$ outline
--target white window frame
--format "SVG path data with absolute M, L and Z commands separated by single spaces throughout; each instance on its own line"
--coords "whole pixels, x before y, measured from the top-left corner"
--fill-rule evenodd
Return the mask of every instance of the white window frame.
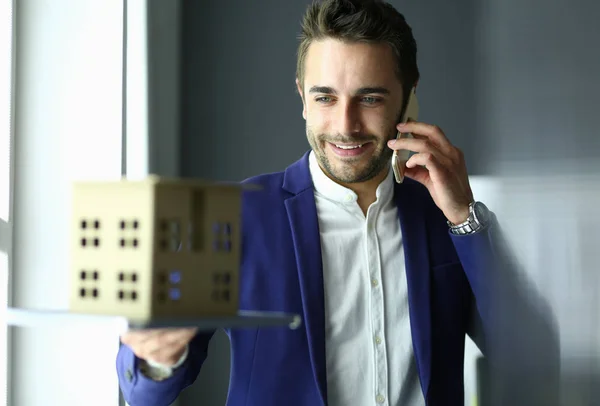
M 100 63 L 121 53 L 116 42 L 119 12 L 124 0 L 93 2 L 36 2 L 29 6 L 11 0 L 13 7 L 13 72 L 19 76 L 13 75 L 13 132 L 12 187 L 11 230 L 11 254 L 10 307 L 21 310 L 65 310 L 65 271 L 65 222 L 68 218 L 69 184 L 73 179 L 118 178 L 122 173 L 122 119 L 116 115 L 122 100 L 122 89 L 116 87 L 119 67 L 118 62 L 107 60 L 108 69 L 100 71 Z M 109 370 L 104 359 L 98 364 L 97 350 L 90 354 L 97 364 L 91 366 L 72 354 L 82 349 L 62 344 L 71 342 L 78 334 L 93 342 L 92 349 L 100 342 L 101 351 L 108 352 L 117 348 L 111 332 L 100 331 L 98 336 L 87 336 L 76 326 L 70 331 L 49 326 L 10 327 L 9 334 L 10 356 L 7 373 L 8 405 L 21 404 L 41 405 L 58 403 L 68 406 L 81 403 L 83 388 L 91 382 L 96 385 L 103 398 L 115 399 L 103 404 L 118 405 L 118 390 L 113 360 Z M 39 211 L 32 202 L 43 187 L 47 192 L 51 186 L 58 192 L 48 197 L 50 204 L 41 208 L 46 226 L 59 225 L 60 235 L 49 243 L 41 244 L 39 222 L 33 221 L 30 214 Z M 46 184 L 36 178 L 35 162 L 24 166 L 24 161 L 36 156 L 38 168 L 44 154 L 52 155 L 46 168 L 52 175 L 43 174 Z M 72 170 L 89 150 L 87 143 L 99 147 L 90 158 L 93 162 L 82 174 Z M 78 103 L 79 94 L 84 101 L 97 102 L 105 116 L 95 125 L 94 108 L 85 108 L 84 103 Z M 65 381 L 85 384 L 74 388 L 77 398 L 69 398 L 61 388 Z M 101 382 L 72 373 L 82 368 L 88 368 L 86 375 L 103 373 Z M 38 69 L 39 61 L 51 61 L 45 67 L 51 80 L 44 80 Z M 72 25 L 84 31 L 78 40 L 71 40 L 68 31 Z M 47 135 L 39 123 L 48 121 L 49 111 L 57 111 L 57 121 L 49 120 Z M 48 266 L 40 260 L 47 253 L 52 260 L 58 259 L 59 266 Z M 33 284 L 42 270 L 48 276 L 44 284 Z M 29 376 L 37 380 L 35 392 L 29 390 Z M 96 68 L 102 79 L 97 81 L 89 76 Z M 63 63 L 70 68 L 71 75 L 63 75 Z M 57 102 L 49 106 L 50 94 L 55 94 Z M 54 42 L 42 37 L 44 32 L 50 33 Z M 21 241 L 37 241 L 30 247 Z M 90 89 L 80 84 L 85 81 L 90 82 Z M 66 158 L 59 162 L 57 151 Z M 50 154 L 43 147 L 51 144 Z M 32 113 L 38 120 L 28 120 Z M 98 62 L 91 63 L 99 53 Z M 92 123 L 88 131 L 86 123 Z M 98 83 L 107 83 L 105 88 Z M 38 254 L 29 255 L 29 250 Z M 80 140 L 87 136 L 85 143 Z
M 15 24 L 16 20 L 15 16 L 16 0 L 9 0 L 2 5 L 8 8 L 10 39 L 10 59 L 9 74 L 10 78 L 9 89 L 9 112 L 0 112 L 0 114 L 8 114 L 8 121 L 9 125 L 8 132 L 9 137 L 8 166 L 9 176 L 8 181 L 9 185 L 8 208 L 8 215 L 6 219 L 0 217 L 0 253 L 3 257 L 2 261 L 7 260 L 7 275 L 1 275 L 3 279 L 0 284 L 0 297 L 3 301 L 0 312 L 4 312 L 7 306 L 11 306 L 12 298 L 11 282 L 12 278 L 13 203 L 14 197 L 14 123 L 15 77 L 16 73 L 15 62 Z M 0 404 L 8 405 L 12 404 L 10 396 L 11 379 L 10 368 L 11 363 L 10 338 L 8 325 L 1 323 L 0 357 L 3 361 L 0 365 L 1 387 L 0 392 Z M 0 165 L 6 165 L 2 161 Z M 2 25 L 7 23 L 3 20 Z
M 14 116 L 13 112 L 14 106 L 14 102 L 15 64 L 15 60 L 14 56 L 15 52 L 15 33 L 14 24 L 15 20 L 14 13 L 14 0 L 9 0 L 7 3 L 9 7 L 11 38 L 11 66 L 9 72 L 11 79 L 10 87 L 9 116 L 9 138 L 10 142 L 9 147 L 9 204 L 8 219 L 4 219 L 0 216 L 0 252 L 2 252 L 10 254 L 12 246 L 12 209 L 13 195 L 14 173 L 14 160 L 12 160 L 14 144 Z M 0 112 L 0 114 L 5 114 L 5 112 Z
M 176 3 L 154 3 L 152 18 L 147 17 L 147 0 L 122 0 L 124 24 L 123 98 L 121 175 L 134 179 L 146 176 L 149 172 L 170 176 L 177 176 L 179 165 L 179 145 L 176 137 L 164 137 L 165 134 L 176 133 L 178 116 L 177 70 L 178 64 L 177 49 L 177 18 L 178 8 Z M 0 224 L 0 252 L 6 247 L 15 263 L 18 278 L 13 278 L 9 272 L 8 303 L 10 307 L 24 308 L 59 303 L 54 297 L 43 302 L 32 300 L 32 294 L 23 288 L 30 281 L 35 270 L 23 264 L 23 247 L 13 243 L 13 237 L 19 238 L 26 234 L 23 230 L 28 228 L 23 213 L 32 208 L 20 205 L 33 194 L 26 186 L 32 181 L 31 174 L 24 176 L 25 171 L 15 175 L 15 163 L 32 144 L 27 140 L 33 136 L 20 125 L 23 116 L 15 115 L 14 108 L 19 108 L 22 115 L 27 109 L 20 81 L 15 87 L 16 63 L 23 63 L 19 70 L 27 66 L 29 59 L 25 58 L 26 53 L 16 38 L 16 23 L 22 23 L 21 30 L 31 22 L 25 11 L 16 16 L 19 11 L 16 0 L 7 0 L 11 3 L 13 12 L 12 43 L 12 83 L 11 152 L 15 152 L 15 122 L 19 126 L 17 147 L 21 155 L 12 158 L 10 173 L 11 183 L 10 221 Z M 16 365 L 26 359 L 22 343 L 14 339 L 13 351 L 8 351 L 9 357 L 4 359 L 6 370 L 7 405 L 15 404 L 20 387 L 12 388 L 16 385 L 23 385 L 23 373 L 15 374 Z M 147 25 L 157 28 L 162 28 L 161 43 L 158 50 L 154 49 L 150 56 L 147 47 L 148 36 L 152 34 Z M 150 79 L 148 72 L 148 58 L 161 63 Z M 16 198 L 18 205 L 16 230 L 13 234 L 13 202 Z M 21 49 L 18 62 L 16 56 L 17 43 Z M 39 361 L 43 366 L 46 361 L 44 355 Z M 29 332 L 27 337 L 35 336 L 35 332 Z M 18 76 L 22 81 L 27 72 Z M 161 118 L 151 117 L 151 111 Z M 10 347 L 12 332 L 7 341 Z M 15 178 L 18 187 L 15 194 Z M 12 272 L 12 263 L 8 268 Z M 0 312 L 4 310 L 0 303 Z M 121 396 L 119 403 L 124 403 Z

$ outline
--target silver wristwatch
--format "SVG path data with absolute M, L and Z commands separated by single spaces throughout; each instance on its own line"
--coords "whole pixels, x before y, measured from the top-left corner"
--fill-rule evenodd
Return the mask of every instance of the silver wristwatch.
M 469 216 L 465 222 L 458 224 L 454 224 L 449 221 L 447 223 L 452 233 L 458 235 L 465 235 L 474 233 L 479 231 L 487 225 L 490 217 L 490 211 L 483 203 L 476 201 L 469 204 Z

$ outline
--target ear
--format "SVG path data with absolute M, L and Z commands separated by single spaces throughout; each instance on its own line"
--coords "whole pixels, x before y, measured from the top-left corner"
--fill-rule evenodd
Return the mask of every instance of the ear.
M 302 115 L 305 120 L 306 120 L 306 104 L 304 99 L 303 90 L 301 85 L 298 79 L 296 77 L 296 83 L 297 89 L 300 95 L 302 101 L 303 107 Z

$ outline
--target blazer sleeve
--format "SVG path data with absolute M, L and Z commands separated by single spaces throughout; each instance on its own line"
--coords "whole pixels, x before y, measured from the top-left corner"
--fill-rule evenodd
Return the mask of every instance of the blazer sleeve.
M 191 385 L 196 379 L 207 356 L 209 342 L 214 332 L 198 333 L 189 344 L 189 350 L 187 360 L 174 373 L 170 378 L 160 381 L 155 381 L 142 374 L 139 367 L 140 361 L 128 346 L 122 344 L 118 352 L 116 365 L 119 384 L 125 400 L 130 406 L 167 406 L 175 401 L 183 389 Z
M 473 293 L 470 333 L 486 358 L 487 374 L 493 383 L 493 398 L 500 399 L 506 404 L 549 405 L 557 404 L 560 379 L 558 331 L 551 310 L 526 277 L 526 273 L 520 268 L 505 239 L 497 219 L 494 215 L 487 228 L 473 234 L 460 236 L 449 233 Z

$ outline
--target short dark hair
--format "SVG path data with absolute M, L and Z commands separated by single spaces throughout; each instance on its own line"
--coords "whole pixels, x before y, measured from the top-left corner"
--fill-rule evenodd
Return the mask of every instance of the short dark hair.
M 395 55 L 397 63 L 397 75 L 403 87 L 404 100 L 406 100 L 411 89 L 417 82 L 419 78 L 419 72 L 417 64 L 417 46 L 410 27 L 407 23 L 404 16 L 391 5 L 381 0 L 324 0 L 316 1 L 308 7 L 302 21 L 299 47 L 298 49 L 296 75 L 302 87 L 304 83 L 304 68 L 306 55 L 311 42 L 329 38 L 350 42 L 385 43 L 390 45 Z

